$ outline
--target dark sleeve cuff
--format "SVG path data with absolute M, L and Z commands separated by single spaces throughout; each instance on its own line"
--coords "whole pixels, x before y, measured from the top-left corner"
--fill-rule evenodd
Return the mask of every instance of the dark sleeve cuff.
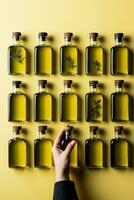
M 67 180 L 65 181 L 60 181 L 55 183 L 54 187 L 54 191 L 53 200 L 78 200 L 78 199 L 74 183 L 75 182 Z

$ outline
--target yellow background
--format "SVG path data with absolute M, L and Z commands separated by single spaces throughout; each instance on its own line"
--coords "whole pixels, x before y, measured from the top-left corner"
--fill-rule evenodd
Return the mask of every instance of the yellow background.
M 88 33 L 94 31 L 99 32 L 104 38 L 103 45 L 108 54 L 107 69 L 109 69 L 109 48 L 114 45 L 113 33 L 117 32 L 121 32 L 130 37 L 129 47 L 134 49 L 134 27 L 133 23 L 134 15 L 134 0 L 114 0 L 110 1 L 106 0 L 56 0 L 25 0 L 21 1 L 13 0 L 0 0 L 0 114 L 0 200 L 51 200 L 52 198 L 54 179 L 54 169 L 48 170 L 41 170 L 33 168 L 33 142 L 37 135 L 37 123 L 33 123 L 33 117 L 30 122 L 22 124 L 27 130 L 25 137 L 31 144 L 31 158 L 32 168 L 20 171 L 8 168 L 8 141 L 12 136 L 12 123 L 7 122 L 7 96 L 12 90 L 12 80 L 20 80 L 28 86 L 23 90 L 31 99 L 31 115 L 33 116 L 33 94 L 38 91 L 37 80 L 42 78 L 33 75 L 33 51 L 34 47 L 38 42 L 37 34 L 41 31 L 47 31 L 53 39 L 50 43 L 56 52 L 56 64 L 54 67 L 59 73 L 59 48 L 64 42 L 63 35 L 65 31 L 71 31 L 80 39 L 75 43 L 81 49 L 81 61 L 82 75 L 73 78 L 74 82 L 79 85 L 74 91 L 79 93 L 82 100 L 82 121 L 74 126 L 79 129 L 79 134 L 74 136 L 78 139 L 80 146 L 80 163 L 82 167 L 82 171 L 72 171 L 71 176 L 75 181 L 80 200 L 134 200 L 134 170 L 114 170 L 109 167 L 102 170 L 84 170 L 84 140 L 89 137 L 88 128 L 89 124 L 84 122 L 84 95 L 89 91 L 88 82 L 91 78 L 84 75 L 84 53 L 85 47 L 89 44 Z M 7 48 L 11 43 L 11 31 L 21 31 L 25 37 L 25 41 L 24 45 L 30 50 L 30 59 L 31 75 L 27 75 L 23 77 L 16 76 L 12 77 L 7 75 Z M 109 96 L 114 90 L 114 79 L 118 78 L 107 75 L 98 78 L 104 87 L 100 90 L 107 98 L 109 104 Z M 58 94 L 63 91 L 63 86 L 62 81 L 64 77 L 60 75 L 53 76 L 47 78 L 53 87 L 50 91 L 56 98 L 58 104 Z M 110 122 L 110 112 L 109 105 L 107 111 L 108 115 L 108 121 L 101 124 L 99 124 L 104 131 L 103 139 L 109 144 L 110 139 L 114 136 L 113 129 L 114 123 Z M 61 125 L 58 121 L 58 114 L 57 121 L 49 125 L 52 130 L 51 138 L 54 139 L 59 130 Z M 129 76 L 124 78 L 130 85 L 127 91 L 134 96 L 134 76 Z M 134 144 L 134 124 L 131 122 L 123 125 L 130 129 L 128 137 Z

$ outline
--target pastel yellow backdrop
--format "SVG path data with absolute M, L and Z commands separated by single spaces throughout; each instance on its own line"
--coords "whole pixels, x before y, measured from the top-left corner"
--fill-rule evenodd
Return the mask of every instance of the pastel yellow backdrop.
M 134 0 L 114 0 L 110 1 L 104 0 L 67 0 L 69 1 L 61 0 L 25 0 L 21 1 L 13 0 L 0 0 L 0 87 L 0 136 L 0 200 L 51 200 L 52 198 L 54 179 L 54 169 L 48 170 L 41 170 L 33 168 L 33 142 L 37 135 L 37 123 L 33 123 L 33 109 L 31 112 L 32 117 L 31 122 L 21 124 L 27 129 L 26 139 L 31 143 L 31 158 L 32 168 L 19 171 L 8 168 L 8 147 L 8 141 L 12 136 L 12 124 L 7 121 L 7 94 L 12 91 L 11 80 L 20 80 L 28 86 L 23 90 L 31 99 L 31 108 L 33 108 L 33 96 L 37 89 L 37 80 L 42 78 L 33 75 L 33 51 L 34 47 L 38 42 L 37 34 L 41 31 L 47 31 L 53 39 L 50 43 L 56 52 L 56 64 L 54 67 L 59 73 L 59 47 L 64 43 L 63 34 L 67 31 L 71 31 L 80 39 L 75 43 L 81 49 L 81 61 L 82 75 L 73 78 L 74 82 L 79 85 L 74 92 L 78 92 L 82 100 L 82 121 L 74 126 L 79 129 L 79 134 L 74 136 L 78 139 L 80 146 L 80 163 L 82 167 L 82 171 L 72 171 L 71 176 L 75 181 L 80 200 L 127 200 L 134 200 L 134 170 L 116 170 L 109 168 L 101 170 L 84 170 L 84 140 L 89 137 L 88 128 L 89 124 L 84 122 L 84 94 L 89 91 L 88 82 L 91 78 L 84 75 L 84 53 L 85 47 L 89 44 L 88 33 L 94 31 L 99 32 L 104 38 L 103 46 L 108 53 L 108 60 L 109 58 L 109 48 L 114 45 L 113 33 L 118 32 L 122 32 L 131 38 L 131 42 L 127 44 L 133 49 L 134 47 L 134 29 L 133 25 L 134 13 Z M 13 77 L 7 75 L 7 48 L 11 43 L 11 31 L 21 31 L 25 38 L 25 46 L 30 50 L 30 60 L 31 74 L 23 77 L 19 76 Z M 58 94 L 63 91 L 63 86 L 62 81 L 64 77 L 58 74 L 46 78 L 53 86 L 51 92 L 56 98 L 58 102 Z M 118 78 L 107 75 L 98 79 L 104 86 L 101 91 L 107 98 L 109 104 L 109 96 L 114 90 L 113 80 Z M 110 108 L 107 109 L 108 117 L 107 122 L 99 124 L 101 128 L 105 130 L 103 138 L 107 144 L 114 135 L 113 130 L 114 123 L 110 122 Z M 62 123 L 59 123 L 57 113 L 56 122 L 49 124 L 53 131 L 50 138 L 54 139 L 58 132 Z M 128 92 L 134 96 L 134 76 L 129 76 L 124 78 L 130 85 Z M 123 124 L 130 129 L 129 139 L 134 144 L 134 124 L 132 122 Z M 109 60 L 107 62 L 107 69 L 109 69 Z M 97 79 L 96 76 L 91 79 Z

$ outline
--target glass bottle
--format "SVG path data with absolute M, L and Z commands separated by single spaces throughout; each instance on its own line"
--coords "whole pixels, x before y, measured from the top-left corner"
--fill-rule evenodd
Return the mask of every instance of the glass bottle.
M 8 74 L 10 75 L 25 74 L 27 73 L 26 64 L 26 51 L 25 47 L 23 47 L 20 43 L 20 39 L 21 33 L 19 32 L 13 32 L 12 35 L 13 43 L 10 47 L 9 45 L 8 52 Z
M 78 166 L 78 142 L 76 141 L 77 140 L 70 137 L 73 131 L 73 126 L 68 126 L 68 128 L 66 129 L 61 141 L 61 145 L 60 146 L 63 151 L 65 150 L 69 142 L 72 142 L 70 141 L 75 140 L 76 142 L 74 147 L 72 151 L 71 150 L 70 159 L 70 167 L 75 168 L 79 167 Z
M 91 168 L 103 168 L 104 166 L 104 142 L 99 138 L 98 137 L 98 127 L 96 126 L 91 126 L 89 127 L 90 135 L 90 139 L 87 139 L 85 142 L 85 163 L 86 167 Z
M 111 96 L 111 120 L 116 122 L 117 121 L 126 121 L 130 120 L 129 102 L 129 96 L 128 94 L 123 92 L 122 85 L 123 87 L 124 80 L 115 80 L 115 93 L 112 93 Z
M 10 168 L 24 168 L 28 166 L 28 162 L 27 149 L 27 141 L 19 136 L 21 135 L 20 131 L 21 133 L 22 127 L 20 126 L 13 126 L 13 130 L 14 136 L 13 138 L 9 140 L 8 145 L 9 155 L 8 164 Z
M 131 150 L 130 150 L 131 148 L 129 143 L 127 139 L 123 138 L 123 127 L 121 126 L 115 126 L 115 138 L 111 140 L 110 144 L 111 150 L 111 167 L 118 168 L 126 168 L 131 167 L 131 161 L 132 163 L 131 156 Z
M 39 138 L 34 141 L 34 163 L 35 167 L 40 168 L 51 168 L 53 164 L 52 153 L 52 142 L 49 138 L 44 136 L 45 135 L 48 133 L 47 130 L 47 126 L 40 126 L 38 127 L 39 129 Z
M 51 122 L 52 120 L 52 95 L 46 91 L 47 80 L 40 80 L 38 81 L 39 87 L 39 92 L 34 95 L 34 120 L 40 122 L 42 121 L 47 122 Z
M 85 99 L 85 109 L 86 121 L 103 121 L 103 95 L 99 93 L 97 93 L 97 89 L 98 81 L 89 81 L 90 91 L 90 92 L 86 94 Z
M 41 32 L 38 34 L 39 38 L 39 45 L 35 47 L 34 52 L 35 69 L 35 74 L 38 75 L 48 75 L 52 74 L 52 48 L 48 45 L 46 43 L 46 37 L 49 35 L 45 32 Z
M 68 32 L 64 34 L 65 44 L 65 45 L 60 48 L 60 73 L 63 75 L 77 75 L 78 71 L 78 50 L 74 45 L 73 46 L 71 41 L 72 39 L 73 33 Z
M 91 33 L 89 34 L 90 42 L 90 46 L 87 47 L 85 53 L 86 59 L 85 63 L 86 61 L 86 74 L 89 75 L 100 75 L 104 74 L 104 54 L 103 49 L 102 47 L 98 45 L 98 40 L 97 42 L 98 37 L 98 33 Z
M 111 74 L 114 75 L 125 75 L 129 74 L 130 70 L 130 66 L 128 65 L 130 65 L 129 61 L 130 63 L 130 58 L 129 51 L 127 47 L 123 45 L 123 33 L 116 33 L 114 34 L 115 40 L 115 46 L 111 48 Z
M 65 121 L 74 122 L 78 121 L 78 99 L 77 94 L 73 93 L 72 90 L 71 85 L 72 87 L 72 80 L 64 80 L 64 92 L 60 94 L 60 121 Z
M 13 86 L 13 93 L 10 93 L 8 96 L 8 120 L 11 121 L 18 122 L 27 121 L 27 99 L 26 95 L 22 93 L 20 89 L 21 89 L 21 81 L 14 81 L 12 82 Z

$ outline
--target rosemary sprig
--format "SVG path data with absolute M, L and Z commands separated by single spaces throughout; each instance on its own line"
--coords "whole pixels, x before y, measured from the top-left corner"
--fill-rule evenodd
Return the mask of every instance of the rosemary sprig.
M 96 60 L 93 62 L 93 63 L 95 70 L 98 71 L 100 70 L 100 62 Z
M 89 116 L 94 117 L 96 119 L 100 114 L 100 109 L 103 107 L 99 104 L 101 104 L 101 99 L 97 100 L 93 100 L 93 101 L 91 105 L 90 111 L 89 112 Z
M 23 58 L 22 50 L 19 48 L 16 49 L 16 50 L 12 52 L 10 58 L 15 60 L 20 63 L 23 64 L 23 62 L 25 58 L 24 56 Z
M 65 56 L 65 61 L 72 69 L 76 67 L 78 66 L 76 65 L 74 65 L 74 63 L 70 56 Z

